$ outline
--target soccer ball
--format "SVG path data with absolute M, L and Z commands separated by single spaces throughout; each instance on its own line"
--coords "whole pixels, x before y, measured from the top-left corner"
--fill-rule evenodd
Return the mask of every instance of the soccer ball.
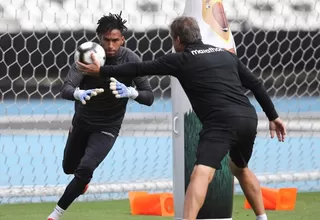
M 92 63 L 91 54 L 93 52 L 96 58 L 99 62 L 101 67 L 102 66 L 105 64 L 106 56 L 105 51 L 101 45 L 97 43 L 88 41 L 90 42 L 88 42 L 82 43 L 76 50 L 74 56 L 74 60 L 75 62 L 78 61 L 82 63 L 88 64 Z

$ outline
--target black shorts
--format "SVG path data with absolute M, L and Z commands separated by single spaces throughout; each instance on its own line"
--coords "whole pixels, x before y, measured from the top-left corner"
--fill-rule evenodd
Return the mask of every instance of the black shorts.
M 111 133 L 102 131 L 98 132 L 90 132 L 80 127 L 70 127 L 68 137 L 64 151 L 63 161 L 62 163 L 64 172 L 67 174 L 72 174 L 76 171 L 74 170 L 83 168 L 91 170 L 93 172 L 99 165 L 109 153 L 113 146 L 117 137 Z
M 229 153 L 231 159 L 237 167 L 242 168 L 246 167 L 252 155 L 253 147 L 257 132 L 257 119 L 252 118 L 238 117 L 231 117 L 225 120 L 223 119 L 218 119 L 209 123 L 205 125 L 200 133 L 200 137 L 198 146 L 197 151 L 197 157 L 196 164 L 204 165 L 209 166 L 216 169 L 221 169 L 221 162 L 225 156 Z

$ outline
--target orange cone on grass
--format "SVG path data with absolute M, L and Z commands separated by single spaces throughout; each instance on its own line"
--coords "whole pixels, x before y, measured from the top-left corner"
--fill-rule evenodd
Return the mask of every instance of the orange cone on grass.
M 266 210 L 294 210 L 296 201 L 297 192 L 297 188 L 285 188 L 275 189 L 263 187 L 261 187 L 262 194 L 264 206 Z M 249 209 L 251 209 L 251 207 L 246 198 L 245 201 L 244 208 Z
M 161 193 L 149 194 L 146 192 L 129 192 L 129 199 L 131 211 L 132 216 L 133 215 L 146 215 L 167 216 L 174 216 L 173 197 L 174 196 L 170 193 Z

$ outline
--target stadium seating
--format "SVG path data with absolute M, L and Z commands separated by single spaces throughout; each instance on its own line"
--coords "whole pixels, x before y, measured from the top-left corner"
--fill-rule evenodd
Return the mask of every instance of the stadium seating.
M 50 31 L 77 30 L 83 29 L 94 30 L 98 18 L 109 12 L 118 12 L 122 9 L 124 16 L 128 21 L 130 29 L 138 31 L 143 31 L 160 27 L 166 27 L 169 22 L 175 17 L 183 13 L 184 5 L 184 1 L 178 0 L 166 0 L 158 1 L 154 0 L 126 1 L 108 0 L 110 1 L 94 0 L 87 1 L 81 0 L 40 0 L 36 1 L 32 0 L 15 0 L 11 1 L 3 1 L 2 5 L 3 17 L 2 22 L 6 24 L 15 24 L 9 30 L 15 27 L 16 29 L 28 31 L 42 31 L 46 30 Z M 244 25 L 249 28 L 255 28 L 269 30 L 287 29 L 294 30 L 316 30 L 320 28 L 320 23 L 316 21 L 320 10 L 320 3 L 316 0 L 303 0 L 305 1 L 292 0 L 224 0 L 224 5 L 227 16 L 231 23 L 238 23 Z M 0 31 L 4 31 L 7 27 L 2 27 Z M 304 25 L 308 22 L 308 26 Z

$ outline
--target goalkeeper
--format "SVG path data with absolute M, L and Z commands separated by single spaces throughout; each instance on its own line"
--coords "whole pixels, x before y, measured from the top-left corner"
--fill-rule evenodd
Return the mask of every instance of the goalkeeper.
M 77 70 L 75 64 L 73 64 L 66 78 L 62 87 L 61 94 L 62 98 L 69 100 L 75 100 L 75 113 L 72 120 L 72 125 L 69 132 L 64 152 L 63 163 L 63 169 L 66 174 L 72 174 L 75 176 L 66 188 L 64 193 L 58 202 L 53 212 L 48 216 L 48 220 L 58 220 L 63 213 L 77 197 L 85 192 L 95 170 L 108 154 L 115 142 L 125 114 L 128 98 L 132 99 L 140 103 L 148 106 L 152 105 L 154 98 L 152 90 L 147 77 L 130 77 L 118 78 L 123 83 L 118 83 L 118 87 L 122 89 L 121 99 L 116 98 L 109 89 L 110 78 L 102 79 L 89 76 L 85 76 Z M 103 16 L 98 22 L 98 26 L 96 32 L 106 53 L 106 65 L 115 65 L 127 62 L 141 62 L 140 58 L 132 51 L 121 46 L 124 42 L 123 32 L 127 30 L 125 25 L 126 21 L 122 19 L 121 14 L 109 14 L 109 16 Z M 137 89 L 131 87 L 133 83 L 136 85 Z M 114 78 L 112 82 L 118 82 Z
M 196 20 L 190 17 L 177 17 L 170 26 L 173 43 L 176 53 L 166 55 L 152 61 L 140 63 L 131 63 L 115 66 L 106 66 L 100 67 L 97 61 L 92 64 L 86 65 L 80 62 L 78 68 L 93 76 L 107 77 L 111 76 L 115 77 L 153 75 L 165 75 L 169 74 L 176 77 L 180 82 L 186 93 L 196 114 L 203 125 L 197 149 L 196 162 L 187 190 L 185 199 L 183 219 L 195 220 L 206 196 L 208 185 L 212 181 L 216 169 L 220 169 L 222 160 L 229 151 L 231 171 L 238 180 L 245 194 L 256 215 L 256 220 L 267 220 L 262 199 L 260 185 L 255 175 L 248 167 L 257 131 L 257 115 L 255 109 L 245 95 L 245 88 L 251 90 L 269 119 L 270 133 L 272 138 L 277 135 L 279 141 L 284 141 L 286 133 L 285 127 L 278 115 L 271 100 L 261 82 L 235 55 L 220 48 L 202 43 L 200 30 Z M 111 88 L 116 95 L 120 95 L 125 92 L 122 88 L 111 83 Z

